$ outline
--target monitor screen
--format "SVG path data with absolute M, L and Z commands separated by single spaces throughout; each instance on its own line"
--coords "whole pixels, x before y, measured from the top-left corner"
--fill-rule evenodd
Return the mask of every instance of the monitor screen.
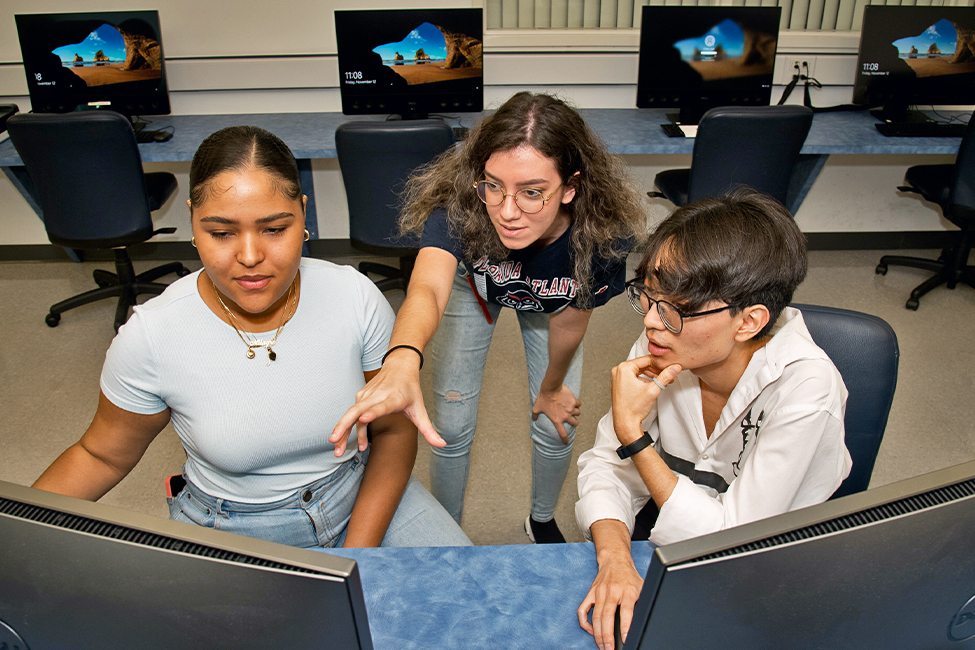
M 894 121 L 927 120 L 919 112 L 907 110 L 911 105 L 975 105 L 975 7 L 927 6 L 879 6 L 867 5 L 864 9 L 853 97 L 853 103 L 873 107 L 884 107 L 877 114 L 879 118 Z
M 31 14 L 15 16 L 33 112 L 68 112 L 85 105 L 115 110 L 128 116 L 169 114 L 170 110 L 158 11 L 111 11 L 105 12 L 54 14 Z
M 709 108 L 730 105 L 768 105 L 770 101 L 781 8 L 777 7 L 644 6 L 641 26 L 636 105 L 640 108 L 680 109 L 680 114 L 672 118 L 684 124 L 695 124 Z
M 483 108 L 482 8 L 464 9 L 344 10 L 335 11 L 335 17 L 342 109 L 344 114 L 399 114 L 405 119 L 424 118 L 433 113 L 456 112 L 480 112 Z
M 177 648 L 209 648 L 306 650 L 324 648 L 373 649 L 358 569 L 354 561 L 318 552 L 289 547 L 62 496 L 0 481 L 0 648 L 40 650 L 75 648 L 170 650 Z
M 975 464 L 971 462 L 724 531 L 655 548 L 625 646 L 625 650 L 660 648 L 750 650 L 849 648 L 882 648 L 892 650 L 975 648 Z

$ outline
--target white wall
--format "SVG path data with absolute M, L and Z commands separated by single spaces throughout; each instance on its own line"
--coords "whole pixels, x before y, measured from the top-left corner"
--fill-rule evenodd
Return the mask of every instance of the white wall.
M 4 0 L 4 13 L 0 17 L 0 91 L 0 103 L 17 103 L 24 112 L 30 108 L 13 14 L 97 10 L 157 9 L 160 14 L 173 114 L 201 114 L 340 111 L 334 28 L 333 9 L 418 6 L 405 0 L 373 0 L 355 4 L 344 0 L 293 0 L 281 4 L 242 0 L 230 3 L 211 0 L 103 0 L 97 4 L 72 0 Z M 634 106 L 638 40 L 638 30 L 566 30 L 526 31 L 502 30 L 485 35 L 485 106 L 496 106 L 521 89 L 558 93 L 581 108 L 626 108 Z M 943 229 L 945 225 L 935 211 L 899 196 L 894 190 L 907 166 L 921 162 L 951 162 L 952 156 L 835 156 L 830 159 L 796 217 L 807 232 L 840 232 Z M 858 34 L 783 32 L 780 41 L 773 102 L 791 77 L 793 61 L 808 62 L 810 74 L 825 85 L 813 93 L 812 101 L 817 107 L 850 102 Z M 338 167 L 335 160 L 316 160 L 313 168 L 321 238 L 346 238 L 348 234 L 345 199 Z M 0 245 L 47 243 L 40 221 L 7 179 L 0 180 Z M 157 226 L 176 226 L 181 230 L 167 239 L 188 241 L 187 213 L 188 163 L 146 165 L 148 169 L 163 169 L 175 173 L 181 188 L 176 198 L 156 215 Z M 625 156 L 637 184 L 649 189 L 657 171 L 689 164 L 687 155 Z M 423 0 L 422 7 L 481 6 L 480 2 Z M 667 214 L 667 202 L 647 202 L 653 221 Z M 797 88 L 788 103 L 802 102 L 801 88 Z

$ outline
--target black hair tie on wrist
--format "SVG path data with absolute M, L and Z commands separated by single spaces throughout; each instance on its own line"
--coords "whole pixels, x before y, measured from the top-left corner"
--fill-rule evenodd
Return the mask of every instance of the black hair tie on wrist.
M 409 349 L 415 352 L 419 355 L 420 360 L 420 364 L 419 369 L 422 369 L 424 361 L 423 353 L 417 348 L 413 346 L 409 345 L 401 344 L 403 345 L 397 345 L 389 349 L 383 356 L 381 360 L 381 366 L 385 363 L 386 359 L 390 354 L 398 349 Z

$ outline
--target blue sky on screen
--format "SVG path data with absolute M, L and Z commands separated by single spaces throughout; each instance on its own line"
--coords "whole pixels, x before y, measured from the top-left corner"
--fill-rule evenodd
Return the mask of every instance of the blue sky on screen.
M 957 34 L 954 25 L 946 19 L 942 19 L 929 27 L 921 35 L 900 39 L 893 42 L 900 54 L 906 55 L 914 45 L 919 53 L 926 53 L 932 43 L 936 43 L 941 52 L 947 54 L 954 54 L 956 48 Z
M 680 51 L 682 60 L 690 60 L 695 48 L 703 51 L 710 49 L 706 43 L 707 36 L 713 36 L 715 45 L 721 44 L 729 57 L 737 57 L 742 55 L 744 44 L 744 35 L 739 25 L 730 19 L 726 19 L 714 26 L 701 36 L 680 41 L 673 45 Z
M 413 30 L 405 39 L 397 43 L 390 43 L 376 47 L 372 50 L 381 55 L 384 60 L 393 60 L 396 52 L 401 54 L 405 60 L 410 61 L 414 59 L 416 51 L 422 48 L 431 59 L 446 59 L 446 47 L 443 35 L 438 29 L 428 22 L 424 22 Z
M 84 60 L 89 62 L 93 61 L 95 54 L 100 50 L 113 61 L 124 61 L 125 57 L 124 39 L 116 29 L 108 24 L 104 24 L 89 34 L 81 43 L 63 46 L 54 50 L 53 53 L 59 57 L 63 63 L 69 64 L 73 62 L 76 54 L 80 55 Z

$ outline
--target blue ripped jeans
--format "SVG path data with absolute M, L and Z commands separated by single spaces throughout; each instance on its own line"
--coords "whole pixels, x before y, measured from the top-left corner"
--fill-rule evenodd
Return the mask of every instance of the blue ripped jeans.
M 457 523 L 461 522 L 484 366 L 497 319 L 502 309 L 499 305 L 486 304 L 493 323 L 488 323 L 483 310 L 467 279 L 459 273 L 455 278 L 449 300 L 438 330 L 427 350 L 433 364 L 433 386 L 435 405 L 432 424 L 447 444 L 444 448 L 431 447 L 430 471 L 432 493 Z M 565 423 L 569 444 L 564 445 L 552 422 L 543 414 L 532 422 L 531 410 L 548 367 L 548 339 L 550 314 L 516 311 L 526 354 L 530 395 L 525 414 L 530 425 L 530 435 L 533 443 L 532 468 L 531 515 L 537 521 L 544 522 L 553 519 L 559 495 L 571 462 L 575 427 Z M 578 398 L 581 386 L 583 347 L 580 343 L 563 382 Z
M 188 480 L 185 488 L 174 498 L 168 499 L 171 519 L 301 548 L 337 548 L 342 546 L 368 457 L 368 451 L 344 463 L 329 475 L 303 487 L 287 498 L 271 503 L 245 503 L 219 499 L 203 492 Z M 466 535 L 415 477 L 411 477 L 382 542 L 382 546 L 464 546 L 472 544 Z

